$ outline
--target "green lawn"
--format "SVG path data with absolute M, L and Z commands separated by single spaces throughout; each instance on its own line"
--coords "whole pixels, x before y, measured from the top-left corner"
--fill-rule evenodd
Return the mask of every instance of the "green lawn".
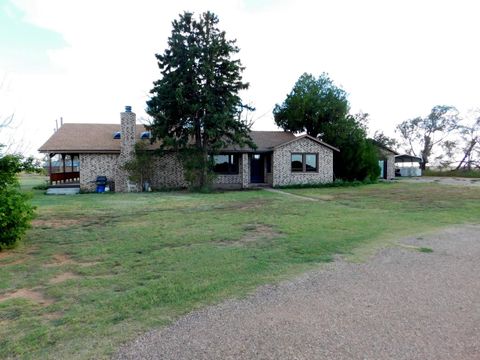
M 207 194 L 171 193 L 119 194 L 87 194 L 72 196 L 45 196 L 42 191 L 34 191 L 33 201 L 37 208 L 38 217 L 24 242 L 16 250 L 0 254 L 0 357 L 49 358 L 107 358 L 119 345 L 152 328 L 167 324 L 180 315 L 200 307 L 229 297 L 246 295 L 261 284 L 275 282 L 332 259 L 335 254 L 358 255 L 365 249 L 385 244 L 401 236 L 415 234 L 451 224 L 480 222 L 480 189 L 429 184 L 400 184 L 371 185 L 352 188 L 296 189 L 284 191 L 319 199 L 314 201 L 259 190 Z M 43 180 L 29 177 L 27 182 L 30 190 L 35 181 Z

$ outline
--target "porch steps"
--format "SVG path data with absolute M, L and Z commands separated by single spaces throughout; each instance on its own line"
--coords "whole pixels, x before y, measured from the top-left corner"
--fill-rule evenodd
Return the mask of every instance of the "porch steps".
M 46 194 L 49 195 L 72 195 L 79 194 L 80 190 L 80 188 L 78 187 L 73 187 L 69 186 L 71 187 L 52 187 L 48 188 Z

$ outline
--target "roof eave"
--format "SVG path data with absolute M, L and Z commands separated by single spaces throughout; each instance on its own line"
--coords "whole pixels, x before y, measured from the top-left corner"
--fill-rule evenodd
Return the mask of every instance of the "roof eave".
M 337 148 L 320 140 L 313 137 L 307 134 L 304 134 L 286 142 L 277 145 L 272 149 L 276 149 L 278 148 L 286 145 L 304 138 L 307 138 L 317 143 L 330 149 L 334 151 L 340 152 L 341 151 Z
M 96 154 L 100 153 L 101 154 L 107 153 L 112 154 L 119 154 L 121 150 L 103 149 L 91 149 L 87 150 L 63 149 L 38 149 L 38 152 L 43 153 L 56 153 L 75 154 L 79 154 L 83 153 Z

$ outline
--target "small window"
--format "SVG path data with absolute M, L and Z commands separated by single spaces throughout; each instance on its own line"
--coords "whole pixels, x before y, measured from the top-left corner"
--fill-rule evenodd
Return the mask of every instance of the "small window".
M 150 131 L 145 131 L 141 133 L 140 138 L 140 139 L 144 140 L 145 139 L 150 139 L 151 135 Z
M 291 172 L 318 172 L 318 154 L 310 153 L 305 154 L 291 154 Z
M 291 157 L 291 168 L 292 172 L 302 172 L 303 170 L 303 159 L 302 154 L 292 154 Z
M 120 139 L 121 137 L 121 132 L 119 131 L 115 132 L 114 131 L 113 138 L 114 139 Z
M 213 163 L 213 171 L 218 174 L 239 174 L 239 163 L 237 154 L 221 154 L 219 155 L 213 155 L 212 159 Z

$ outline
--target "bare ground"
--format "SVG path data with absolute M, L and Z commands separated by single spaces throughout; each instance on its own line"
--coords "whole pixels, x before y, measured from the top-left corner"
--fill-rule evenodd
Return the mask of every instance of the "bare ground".
M 20 299 L 20 298 L 32 301 L 32 302 L 37 303 L 41 305 L 46 306 L 53 304 L 54 302 L 53 300 L 45 297 L 42 292 L 37 289 L 19 289 L 19 290 L 1 295 L 0 296 L 0 302 L 13 299 Z
M 120 349 L 114 358 L 121 359 L 410 359 L 480 359 L 480 225 L 471 225 L 445 229 L 439 232 L 401 240 L 402 246 L 384 249 L 366 263 L 356 264 L 338 261 L 290 281 L 260 288 L 256 293 L 244 300 L 231 300 L 185 316 L 169 327 L 150 332 Z M 419 247 L 433 249 L 433 253 L 421 253 Z

